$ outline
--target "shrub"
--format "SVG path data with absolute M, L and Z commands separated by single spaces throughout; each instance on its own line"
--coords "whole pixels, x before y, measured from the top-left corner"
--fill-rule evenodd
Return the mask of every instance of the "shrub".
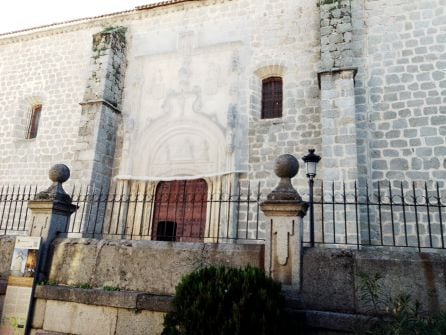
M 184 277 L 176 288 L 176 294 L 173 301 L 174 310 L 165 316 L 163 335 L 235 335 L 250 334 L 267 335 L 283 334 L 284 316 L 283 310 L 284 299 L 281 293 L 281 285 L 266 276 L 262 270 L 249 266 L 243 269 L 239 269 L 223 267 L 209 267 L 198 270 Z
M 446 334 L 446 313 L 439 313 L 432 315 L 422 311 L 422 304 L 418 301 L 413 301 L 410 295 L 402 293 L 394 297 L 386 297 L 385 290 L 381 282 L 382 276 L 376 273 L 373 277 L 363 274 L 359 274 L 359 287 L 360 299 L 371 306 L 369 313 L 375 316 L 368 321 L 369 330 L 363 324 L 357 324 L 354 330 L 354 334 L 383 335 L 441 335 Z

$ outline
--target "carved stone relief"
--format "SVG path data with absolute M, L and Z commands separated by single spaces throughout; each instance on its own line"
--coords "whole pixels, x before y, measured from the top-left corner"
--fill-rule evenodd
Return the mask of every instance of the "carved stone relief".
M 131 171 L 120 173 L 130 175 L 147 177 L 187 171 L 197 174 L 225 172 L 233 169 L 232 163 L 235 146 L 235 138 L 237 123 L 238 84 L 239 80 L 238 71 L 240 66 L 237 49 L 239 45 L 235 43 L 222 44 L 209 46 L 197 46 L 194 32 L 185 32 L 178 35 L 177 50 L 163 54 L 149 55 L 138 57 L 139 67 L 134 69 L 132 88 L 139 92 L 131 92 L 132 98 L 137 99 L 137 110 L 130 111 L 134 120 L 133 136 L 125 136 L 125 141 L 130 142 L 131 152 L 125 153 L 133 163 L 127 165 Z M 138 76 L 137 72 L 144 74 Z

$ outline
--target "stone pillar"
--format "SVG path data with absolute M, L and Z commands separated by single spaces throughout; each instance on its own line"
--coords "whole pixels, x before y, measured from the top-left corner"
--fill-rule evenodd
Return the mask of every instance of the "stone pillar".
M 93 36 L 93 42 L 91 62 L 91 74 L 88 80 L 83 100 L 81 103 L 82 109 L 78 140 L 78 146 L 73 167 L 73 179 L 83 184 L 89 184 L 91 192 L 102 190 L 103 194 L 108 191 L 112 174 L 118 130 L 121 120 L 121 105 L 126 65 L 126 40 L 125 35 L 126 27 L 114 27 L 105 29 Z
M 267 196 L 267 200 L 261 204 L 261 209 L 268 218 L 265 251 L 265 270 L 274 279 L 282 283 L 285 287 L 289 287 L 294 291 L 300 291 L 301 285 L 302 253 L 302 238 L 303 226 L 302 222 L 308 208 L 308 204 L 302 201 L 301 197 L 291 184 L 291 178 L 297 174 L 299 166 L 297 159 L 291 155 L 288 154 L 279 156 L 275 163 L 274 172 L 281 179 L 277 187 Z
M 352 22 L 351 0 L 321 0 L 320 6 L 321 60 L 321 69 L 319 73 L 319 82 L 321 90 L 321 113 L 322 133 L 323 179 L 327 181 L 345 180 L 351 186 L 358 177 L 357 128 L 355 105 L 354 78 L 357 70 L 353 67 Z
M 323 168 L 323 180 L 328 181 L 345 181 L 348 187 L 352 188 L 354 182 L 358 177 L 357 143 L 355 105 L 354 84 L 354 77 L 355 71 L 350 69 L 346 69 L 333 72 L 320 73 L 321 93 L 322 144 Z
M 62 184 L 70 177 L 70 170 L 65 164 L 56 164 L 49 170 L 49 177 L 53 184 L 46 190 L 37 194 L 34 199 L 28 202 L 28 207 L 31 211 L 31 227 L 30 236 L 35 236 L 42 237 L 42 241 L 40 255 L 38 280 L 40 281 L 46 277 L 50 246 L 53 241 L 59 234 L 67 231 L 71 214 L 76 211 L 77 206 L 73 205 L 70 197 L 63 189 Z

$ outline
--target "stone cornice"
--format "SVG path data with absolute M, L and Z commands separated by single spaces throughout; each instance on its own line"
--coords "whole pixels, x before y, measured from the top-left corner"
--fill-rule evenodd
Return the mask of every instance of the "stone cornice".
M 171 0 L 145 6 L 140 6 L 130 10 L 90 17 L 77 19 L 16 31 L 0 34 L 0 45 L 2 45 L 24 41 L 66 33 L 95 28 L 102 28 L 105 26 L 120 24 L 118 25 L 124 25 L 128 21 L 144 19 L 151 16 L 163 15 L 168 13 L 181 11 L 192 6 L 196 8 L 208 5 L 212 5 L 233 0 L 219 0 L 215 1 L 207 0 Z

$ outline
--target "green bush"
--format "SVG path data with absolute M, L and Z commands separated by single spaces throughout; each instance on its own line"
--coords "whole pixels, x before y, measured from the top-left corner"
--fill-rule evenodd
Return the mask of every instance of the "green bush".
M 376 274 L 372 277 L 365 274 L 359 274 L 359 287 L 360 299 L 371 307 L 368 312 L 373 316 L 367 324 L 357 324 L 354 330 L 354 334 L 361 335 L 365 334 L 370 335 L 442 335 L 446 334 L 446 313 L 439 313 L 432 315 L 422 311 L 422 304 L 418 301 L 413 301 L 410 295 L 402 293 L 394 297 L 386 296 L 386 291 L 381 282 L 382 278 L 381 274 Z
M 284 316 L 284 299 L 281 293 L 281 285 L 266 276 L 263 270 L 249 266 L 243 269 L 238 269 L 223 267 L 209 267 L 198 270 L 184 277 L 176 289 L 176 294 L 173 302 L 174 310 L 165 316 L 163 335 L 239 335 L 246 334 L 268 335 L 283 334 Z

